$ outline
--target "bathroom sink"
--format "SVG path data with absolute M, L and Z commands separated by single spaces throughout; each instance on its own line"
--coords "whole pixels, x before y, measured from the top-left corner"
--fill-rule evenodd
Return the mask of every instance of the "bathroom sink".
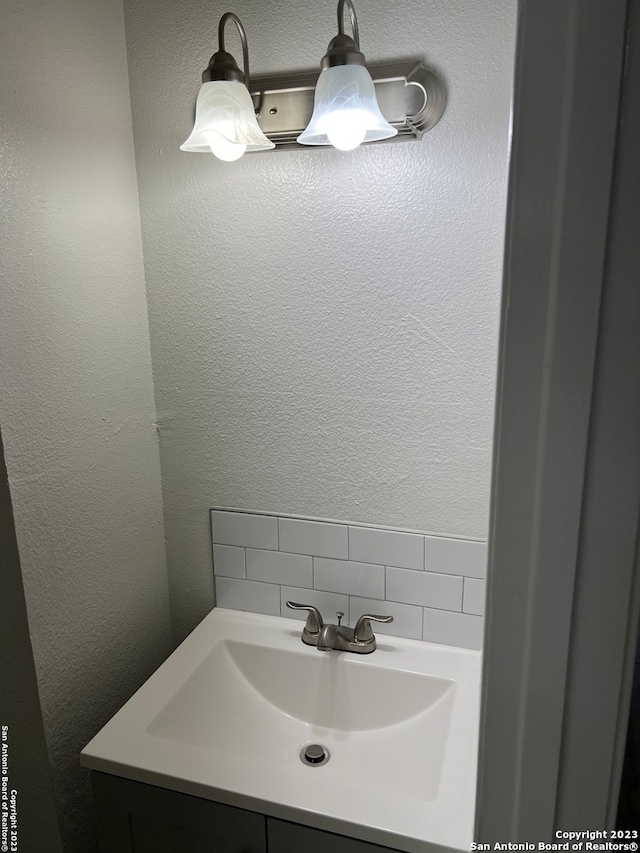
M 432 843 L 467 850 L 472 839 L 478 726 L 480 656 L 477 652 L 384 636 L 373 654 L 364 656 L 335 651 L 321 652 L 300 642 L 301 623 L 288 619 L 215 609 L 81 753 L 86 767 L 240 806 L 409 851 L 429 850 Z M 308 744 L 320 744 L 330 756 L 323 763 L 309 766 L 300 756 Z
M 380 666 L 373 661 L 338 652 L 309 652 L 302 646 L 293 650 L 222 639 L 148 726 L 147 732 L 154 736 L 233 755 L 273 768 L 289 766 L 297 772 L 302 746 L 317 741 L 328 749 L 333 765 L 322 772 L 336 785 L 349 781 L 341 777 L 347 760 L 360 777 L 359 787 L 380 787 L 380 774 L 385 774 L 395 790 L 432 799 L 436 796 L 453 705 L 454 681 Z

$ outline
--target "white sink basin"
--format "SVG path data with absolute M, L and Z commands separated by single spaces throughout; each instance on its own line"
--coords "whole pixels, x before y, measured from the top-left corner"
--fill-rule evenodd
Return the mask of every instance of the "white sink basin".
M 480 657 L 476 652 L 383 636 L 375 653 L 363 656 L 340 652 L 321 652 L 300 643 L 301 623 L 293 620 L 215 609 L 82 752 L 83 766 L 253 809 L 409 851 L 425 851 L 433 844 L 468 849 L 472 838 L 476 767 Z M 300 760 L 301 749 L 311 743 L 321 743 L 331 755 L 326 765 L 309 767 Z
M 324 778 L 338 776 L 331 784 L 339 784 L 347 760 L 357 770 L 361 787 L 379 787 L 384 774 L 395 790 L 432 799 L 436 796 L 453 705 L 454 681 L 374 665 L 376 660 L 338 652 L 309 654 L 301 643 L 293 650 L 222 639 L 146 728 L 153 736 L 234 755 L 274 768 L 297 767 L 302 746 L 315 741 L 327 747 L 334 762 L 323 771 Z

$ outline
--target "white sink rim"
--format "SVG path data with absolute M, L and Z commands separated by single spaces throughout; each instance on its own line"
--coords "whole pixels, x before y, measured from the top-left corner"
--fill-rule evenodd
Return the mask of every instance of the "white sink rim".
M 152 735 L 154 721 L 220 641 L 268 647 L 297 655 L 296 659 L 317 667 L 318 656 L 346 658 L 347 653 L 323 653 L 300 643 L 301 624 L 295 620 L 216 608 L 82 751 L 81 762 L 85 767 L 258 811 L 415 853 L 432 849 L 434 845 L 468 850 L 472 840 L 475 800 L 481 656 L 478 652 L 389 636 L 379 636 L 379 648 L 370 656 L 347 655 L 358 667 L 412 673 L 455 683 L 450 720 L 437 795 L 429 801 L 384 795 L 384 791 L 348 802 L 342 786 L 321 786 L 326 796 L 319 797 L 317 781 L 325 768 L 275 768 L 257 768 L 241 756 L 224 755 L 224 761 L 215 760 L 215 752 Z M 378 743 L 389 742 L 393 728 L 372 732 Z

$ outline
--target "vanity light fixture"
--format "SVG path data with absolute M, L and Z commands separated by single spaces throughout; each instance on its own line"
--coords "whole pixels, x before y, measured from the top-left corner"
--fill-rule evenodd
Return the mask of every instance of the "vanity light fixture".
M 331 145 L 343 151 L 352 150 L 362 143 L 376 141 L 396 136 L 399 131 L 386 121 L 379 108 L 372 78 L 365 66 L 365 56 L 360 50 L 359 31 L 355 9 L 351 0 L 339 0 L 337 9 L 338 25 L 338 35 L 332 39 L 321 62 L 321 73 L 316 86 L 313 113 L 310 123 L 296 141 L 305 145 Z M 344 31 L 344 6 L 348 8 L 353 37 L 347 36 Z
M 418 59 L 376 64 L 365 67 L 364 56 L 360 50 L 358 24 L 352 0 L 338 0 L 338 34 L 331 42 L 321 64 L 322 71 L 304 71 L 249 78 L 248 48 L 244 28 L 235 14 L 227 12 L 220 20 L 218 30 L 219 47 L 202 76 L 203 84 L 198 95 L 194 128 L 181 150 L 212 152 L 222 160 L 236 160 L 247 151 L 260 151 L 275 148 L 305 150 L 302 146 L 334 146 L 343 150 L 353 149 L 363 142 L 389 142 L 418 140 L 438 123 L 445 109 L 445 90 L 439 78 Z M 244 74 L 225 48 L 224 31 L 227 21 L 234 21 L 242 40 Z M 349 14 L 353 37 L 344 34 L 345 6 Z
M 211 58 L 209 65 L 202 75 L 202 85 L 198 94 L 194 127 L 189 137 L 180 147 L 182 151 L 199 152 L 211 152 L 220 159 L 227 161 L 237 160 L 247 151 L 260 151 L 274 148 L 275 144 L 264 135 L 258 124 L 253 103 L 247 87 L 249 83 L 249 68 L 247 38 L 243 25 L 234 13 L 225 13 L 220 20 L 218 30 L 218 50 Z M 227 21 L 233 21 L 239 31 L 243 54 L 243 72 L 239 68 L 233 57 L 225 49 L 224 32 Z

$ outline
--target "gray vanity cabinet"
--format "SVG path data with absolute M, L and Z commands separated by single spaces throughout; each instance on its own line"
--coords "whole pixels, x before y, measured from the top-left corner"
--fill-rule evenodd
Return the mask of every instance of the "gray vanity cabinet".
M 98 820 L 100 853 L 267 853 L 350 853 L 400 853 L 389 848 L 271 818 L 257 813 L 157 787 L 93 771 L 92 776 Z
M 93 786 L 98 818 L 98 832 L 101 853 L 266 853 L 265 819 L 263 815 L 176 792 L 93 771 Z

